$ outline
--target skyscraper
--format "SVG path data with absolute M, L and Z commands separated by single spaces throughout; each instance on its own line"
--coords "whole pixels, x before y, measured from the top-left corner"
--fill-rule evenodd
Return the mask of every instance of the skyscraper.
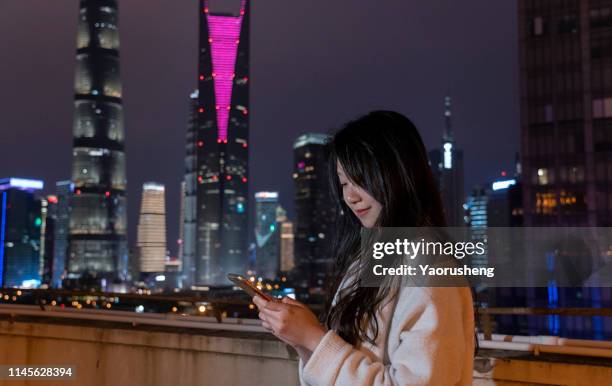
M 197 154 L 196 150 L 199 143 L 203 146 L 203 141 L 199 142 L 196 140 L 197 136 L 199 103 L 199 91 L 195 90 L 190 96 L 189 103 L 189 113 L 187 123 L 185 150 L 184 178 L 183 183 L 185 187 L 182 198 L 183 205 L 182 214 L 182 247 L 179 256 L 182 269 L 180 283 L 182 287 L 187 287 L 195 284 L 196 266 L 196 262 L 195 258 L 196 252 L 197 228 L 197 194 L 198 190 L 197 167 Z
M 66 267 L 67 255 L 69 251 L 69 230 L 70 210 L 74 184 L 70 181 L 60 181 L 56 183 L 57 211 L 57 218 L 55 226 L 54 254 L 52 275 L 52 279 L 51 283 L 52 287 L 61 287 L 63 277 Z
M 42 220 L 41 215 L 41 201 L 35 197 L 34 193 L 43 188 L 43 181 L 18 178 L 0 179 L 0 287 L 37 287 L 41 282 L 41 253 L 40 249 Z
M 274 279 L 279 271 L 280 261 L 280 227 L 277 221 L 277 210 L 279 209 L 278 192 L 257 192 L 255 195 L 255 229 L 256 251 L 256 262 L 255 269 L 258 275 L 270 279 Z
M 186 271 L 192 273 L 187 280 L 188 284 L 229 284 L 224 274 L 231 272 L 239 273 L 246 270 L 248 233 L 247 226 L 248 177 L 249 99 L 249 2 L 236 0 L 230 8 L 215 1 L 200 0 L 199 15 L 200 24 L 197 123 L 196 140 L 196 214 L 197 220 L 195 256 L 191 267 L 185 267 Z
M 119 70 L 119 50 L 118 9 L 116 0 L 81 0 L 78 22 L 74 104 L 72 180 L 75 186 L 70 217 L 70 250 L 67 264 L 70 278 L 77 278 L 85 272 L 95 273 L 98 278 L 125 279 L 127 274 L 126 209 L 126 186 L 122 91 Z
M 612 39 L 611 0 L 595 1 L 572 1 L 560 3 L 552 0 L 534 1 L 519 0 L 519 47 L 521 90 L 521 151 L 524 183 L 525 225 L 530 226 L 612 226 L 612 136 L 612 68 L 609 63 L 612 56 L 609 44 Z
M 447 95 L 444 100 L 444 107 L 445 129 L 443 134 L 441 148 L 430 151 L 429 155 L 433 174 L 438 183 L 441 194 L 448 226 L 452 226 L 456 227 L 464 225 L 464 212 L 463 205 L 465 201 L 464 186 L 463 161 L 463 152 L 458 147 L 455 141 L 451 121 L 452 112 L 451 109 L 451 98 Z
M 331 245 L 336 217 L 336 208 L 330 194 L 327 162 L 328 158 L 326 143 L 329 138 L 326 134 L 304 134 L 294 141 L 294 171 L 293 175 L 295 190 L 295 206 L 296 216 L 294 245 L 295 249 L 295 266 L 293 278 L 297 285 L 304 287 L 323 287 L 326 278 L 332 271 L 334 260 L 331 254 Z
M 41 236 L 40 243 L 40 264 L 41 282 L 47 285 L 52 284 L 53 271 L 55 258 L 54 254 L 55 250 L 55 243 L 58 219 L 57 215 L 58 205 L 58 196 L 50 195 L 40 199 L 41 207 L 41 227 L 40 232 Z
M 293 222 L 289 221 L 286 216 L 286 211 L 281 213 L 277 213 L 277 223 L 280 224 L 280 271 L 285 274 L 290 272 L 295 267 L 294 250 L 294 226 Z
M 166 252 L 166 222 L 165 199 L 165 189 L 164 185 L 152 182 L 143 183 L 143 189 L 138 227 L 137 244 L 140 273 L 143 275 L 163 273 L 165 268 Z
M 612 99 L 612 75 L 610 42 L 612 38 L 612 0 L 591 0 L 558 2 L 553 0 L 518 0 L 519 62 L 520 66 L 521 156 L 523 180 L 524 221 L 526 226 L 540 227 L 545 226 L 608 226 L 612 225 Z M 597 307 L 609 307 L 612 302 L 612 288 L 559 288 L 552 285 L 542 291 L 532 288 L 528 295 L 531 304 L 546 304 L 550 307 L 576 306 Z M 570 334 L 601 338 L 611 327 L 595 317 L 580 323 L 551 314 L 547 319 L 547 333 L 553 335 Z M 565 251 L 553 250 L 546 256 L 551 267 Z

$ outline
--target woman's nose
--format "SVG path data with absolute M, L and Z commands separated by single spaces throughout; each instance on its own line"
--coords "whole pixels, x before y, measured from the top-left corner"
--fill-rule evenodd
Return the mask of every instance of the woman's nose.
M 357 203 L 357 202 L 361 201 L 361 198 L 359 194 L 354 189 L 350 188 L 348 189 L 346 196 L 346 200 L 351 204 Z

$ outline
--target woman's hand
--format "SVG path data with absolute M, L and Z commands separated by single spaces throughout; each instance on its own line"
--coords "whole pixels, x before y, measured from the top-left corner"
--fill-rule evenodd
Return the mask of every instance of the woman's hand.
M 270 331 L 281 340 L 295 347 L 300 346 L 312 352 L 326 333 L 325 329 L 319 322 L 317 318 L 307 306 L 291 298 L 284 297 L 281 302 L 271 301 L 267 301 L 258 296 L 254 296 L 253 301 L 259 309 L 259 317 L 262 321 L 262 326 Z

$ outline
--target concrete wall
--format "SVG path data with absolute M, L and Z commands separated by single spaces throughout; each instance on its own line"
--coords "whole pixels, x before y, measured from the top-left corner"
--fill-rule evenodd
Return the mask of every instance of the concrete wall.
M 258 333 L 250 333 L 253 337 L 231 338 L 232 333 L 224 332 L 217 336 L 81 326 L 0 321 L 0 364 L 33 365 L 76 365 L 76 380 L 72 382 L 64 380 L 29 381 L 0 381 L 0 385 L 28 385 L 32 384 L 93 386 L 112 385 L 146 386 L 247 385 L 298 385 L 297 357 L 283 344 L 275 340 L 257 338 Z
M 272 386 L 281 385 L 298 385 L 297 355 L 269 334 L 178 329 L 123 325 L 98 322 L 58 322 L 50 319 L 48 323 L 0 320 L 0 364 L 31 365 L 76 365 L 76 380 L 72 382 L 64 380 L 26 381 L 0 381 L 0 386 L 9 385 L 141 386 L 252 385 Z M 566 356 L 549 357 L 517 352 L 482 350 L 475 363 L 474 384 L 479 386 L 544 385 L 612 385 L 612 361 L 601 358 L 570 357 Z

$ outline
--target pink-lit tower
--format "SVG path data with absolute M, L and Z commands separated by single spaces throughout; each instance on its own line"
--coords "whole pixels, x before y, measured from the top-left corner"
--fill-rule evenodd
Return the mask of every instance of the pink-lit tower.
M 199 0 L 200 26 L 198 88 L 198 96 L 196 109 L 197 123 L 195 136 L 196 170 L 194 174 L 196 190 L 196 218 L 195 257 L 184 266 L 185 285 L 221 285 L 228 284 L 224 274 L 231 272 L 241 273 L 246 270 L 248 233 L 247 228 L 249 110 L 249 0 L 243 0 L 216 0 Z

